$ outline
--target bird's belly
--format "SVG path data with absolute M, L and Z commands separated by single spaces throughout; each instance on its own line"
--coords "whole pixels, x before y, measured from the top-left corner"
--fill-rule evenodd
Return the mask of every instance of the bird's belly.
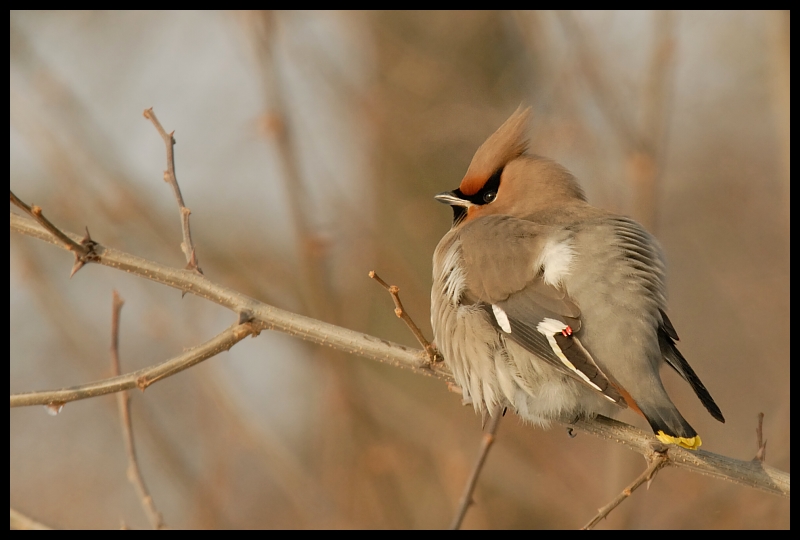
M 486 311 L 477 306 L 456 306 L 445 298 L 433 299 L 432 320 L 436 343 L 452 371 L 457 384 L 461 387 L 465 401 L 471 402 L 477 412 L 490 414 L 503 407 L 511 407 L 526 421 L 545 427 L 552 421 L 571 421 L 579 417 L 589 417 L 599 414 L 613 414 L 616 408 L 598 393 L 556 370 L 506 337 L 500 335 L 487 319 Z

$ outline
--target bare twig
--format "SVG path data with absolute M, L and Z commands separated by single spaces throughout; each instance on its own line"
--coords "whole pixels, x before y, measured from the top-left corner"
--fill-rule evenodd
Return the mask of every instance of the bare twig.
M 172 187 L 179 206 L 181 217 L 183 240 L 181 244 L 181 248 L 187 260 L 187 269 L 203 274 L 202 270 L 199 266 L 195 248 L 192 241 L 189 222 L 189 217 L 191 213 L 190 209 L 185 206 L 175 173 L 174 148 L 175 143 L 174 132 L 167 133 L 158 120 L 152 108 L 144 110 L 143 116 L 153 123 L 165 143 L 167 158 L 167 169 L 164 173 L 164 181 L 169 183 Z
M 422 347 L 426 352 L 431 363 L 443 362 L 443 358 L 435 346 L 428 342 L 421 331 L 404 308 L 399 297 L 399 287 L 393 285 L 389 285 L 377 275 L 376 271 L 370 271 L 368 275 L 386 289 L 390 294 L 395 304 L 395 314 L 404 321 Z
M 348 353 L 410 369 L 416 373 L 430 375 L 446 382 L 454 381 L 445 363 L 430 364 L 424 351 L 412 349 L 375 337 L 288 312 L 257 301 L 238 292 L 212 282 L 203 276 L 184 270 L 175 269 L 98 244 L 95 248 L 99 256 L 98 263 L 140 276 L 165 285 L 190 292 L 239 313 L 249 309 L 255 321 L 247 324 L 285 332 L 303 339 Z M 234 325 L 214 339 L 163 364 L 116 378 L 62 390 L 11 395 L 11 406 L 46 405 L 52 402 L 76 400 L 116 392 L 135 387 L 140 377 L 146 375 L 144 382 L 149 384 L 216 354 L 212 349 L 225 350 L 254 331 Z M 700 450 L 692 451 L 671 445 L 667 452 L 671 465 L 787 497 L 790 493 L 790 474 L 764 464 L 738 460 Z M 580 420 L 568 427 L 612 441 L 644 455 L 651 453 L 653 444 L 660 444 L 653 435 L 618 421 L 599 416 L 592 420 Z M 10 229 L 67 249 L 59 239 L 33 220 L 10 213 Z M 199 350 L 206 349 L 201 358 L 183 364 Z M 67 233 L 73 240 L 77 235 Z
M 94 247 L 96 243 L 92 241 L 87 227 L 86 234 L 80 241 L 76 241 L 65 234 L 47 219 L 43 214 L 41 208 L 35 205 L 29 206 L 21 200 L 10 190 L 10 202 L 22 209 L 58 239 L 62 242 L 65 248 L 73 252 L 75 261 L 69 277 L 71 277 L 87 262 L 96 262 L 96 255 L 94 251 Z
M 473 469 L 462 494 L 457 511 L 450 526 L 450 530 L 457 530 L 460 528 L 467 511 L 469 507 L 473 502 L 472 496 L 476 486 L 478 478 L 488 455 L 488 453 L 495 439 L 500 420 L 503 416 L 502 411 L 499 407 L 492 414 L 483 436 L 479 453 Z
M 139 467 L 134 443 L 129 403 L 130 399 L 126 390 L 116 394 L 117 401 L 125 446 L 128 459 L 127 477 L 134 487 L 140 499 L 143 508 L 153 529 L 160 529 L 164 528 L 162 516 L 155 506 L 153 499 L 147 488 Z M 115 376 L 119 376 L 121 372 L 119 356 L 119 318 L 124 301 L 115 289 L 113 295 L 111 355 L 112 361 L 112 371 Z
M 244 325 L 235 324 L 208 341 L 164 362 L 133 372 L 94 382 L 62 389 L 11 394 L 11 407 L 18 407 L 36 405 L 43 405 L 53 408 L 61 407 L 65 403 L 138 388 L 143 391 L 152 384 L 186 369 L 223 351 L 228 350 L 234 345 L 249 335 L 257 334 L 258 330 L 252 322 Z
M 767 441 L 763 437 L 763 425 L 764 413 L 760 412 L 758 416 L 758 421 L 756 433 L 757 435 L 757 441 L 758 449 L 753 461 L 764 462 L 765 460 L 766 447 Z
M 593 528 L 614 509 L 626 499 L 639 487 L 644 483 L 651 481 L 659 469 L 667 465 L 669 461 L 665 451 L 654 451 L 651 456 L 645 456 L 649 463 L 644 472 L 638 477 L 608 504 L 602 508 L 598 510 L 598 514 L 583 527 L 582 530 L 588 530 Z

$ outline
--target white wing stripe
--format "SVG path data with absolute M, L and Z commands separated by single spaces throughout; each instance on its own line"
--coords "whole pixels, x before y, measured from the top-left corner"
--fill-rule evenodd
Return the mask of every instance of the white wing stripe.
M 556 341 L 554 335 L 567 328 L 567 325 L 557 320 L 550 318 L 546 318 L 537 325 L 538 331 L 547 337 L 549 343 L 553 351 L 564 365 L 571 370 L 592 387 L 598 391 L 602 392 L 601 388 L 591 381 L 584 373 L 579 370 L 566 358 Z
M 492 309 L 496 320 L 501 329 L 506 333 L 510 334 L 512 332 L 510 324 L 507 315 L 503 309 L 498 306 L 493 304 Z

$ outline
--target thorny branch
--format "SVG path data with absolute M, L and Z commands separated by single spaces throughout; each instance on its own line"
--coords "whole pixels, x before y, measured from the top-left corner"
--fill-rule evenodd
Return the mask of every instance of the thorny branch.
M 459 530 L 470 505 L 474 502 L 472 498 L 476 485 L 489 451 L 495 440 L 500 420 L 504 413 L 498 409 L 493 412 L 483 435 L 478 457 L 460 500 L 456 514 L 450 526 L 450 530 Z
M 190 209 L 185 206 L 175 172 L 174 151 L 175 140 L 174 137 L 174 132 L 167 133 L 158 120 L 152 108 L 144 110 L 143 116 L 152 122 L 164 141 L 166 149 L 167 159 L 167 169 L 164 173 L 164 181 L 169 183 L 172 187 L 179 206 L 181 217 L 183 240 L 181 244 L 181 248 L 186 257 L 187 263 L 186 269 L 195 271 L 200 274 L 204 274 L 199 266 L 195 248 L 191 236 L 189 221 L 189 217 L 191 213 Z
M 130 414 L 130 398 L 126 390 L 116 395 L 128 463 L 127 477 L 134 487 L 141 501 L 142 506 L 153 529 L 160 529 L 164 528 L 162 516 L 156 507 L 152 497 L 147 488 L 138 463 L 133 436 L 132 425 Z M 119 376 L 121 372 L 119 356 L 119 322 L 121 310 L 124 302 L 115 289 L 113 293 L 111 354 L 112 360 L 112 371 L 115 376 Z
M 243 294 L 215 283 L 195 273 L 166 266 L 97 244 L 95 248 L 99 264 L 122 270 L 203 297 L 238 313 L 249 311 L 254 316 L 249 328 L 236 324 L 208 342 L 162 364 L 120 377 L 61 390 L 11 395 L 11 406 L 46 405 L 54 401 L 69 401 L 116 392 L 135 387 L 139 378 L 146 373 L 145 383 L 149 384 L 214 355 L 213 349 L 226 350 L 257 329 L 265 328 L 282 331 L 317 344 L 329 346 L 348 353 L 410 369 L 416 373 L 430 375 L 447 382 L 453 382 L 452 376 L 444 363 L 430 364 L 424 351 L 411 349 L 368 335 L 288 312 L 257 301 Z M 760 462 L 743 461 L 701 450 L 693 451 L 670 445 L 667 451 L 670 465 L 688 469 L 694 472 L 744 485 L 787 497 L 790 493 L 790 475 Z M 615 442 L 644 455 L 652 452 L 653 445 L 661 445 L 653 435 L 618 421 L 599 416 L 592 421 L 580 420 L 567 427 Z M 34 221 L 11 212 L 10 229 L 68 249 L 58 237 Z M 190 356 L 199 349 L 204 350 L 201 358 L 185 363 L 184 356 Z M 78 235 L 63 233 L 74 240 Z
M 442 357 L 435 346 L 428 342 L 424 335 L 404 308 L 399 297 L 399 287 L 393 285 L 389 285 L 377 275 L 376 271 L 370 271 L 368 275 L 386 289 L 390 294 L 395 304 L 395 314 L 405 322 L 408 327 L 427 354 L 431 364 L 444 361 Z
M 62 242 L 64 247 L 74 253 L 75 261 L 69 277 L 71 277 L 87 262 L 93 262 L 97 259 L 93 249 L 96 243 L 92 241 L 87 227 L 86 234 L 80 241 L 76 241 L 66 235 L 46 218 L 43 214 L 41 208 L 35 205 L 29 206 L 21 200 L 10 190 L 10 202 L 23 210 L 59 240 Z

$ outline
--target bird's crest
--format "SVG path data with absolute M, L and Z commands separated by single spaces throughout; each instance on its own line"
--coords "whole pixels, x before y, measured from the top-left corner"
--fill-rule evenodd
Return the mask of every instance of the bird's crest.
M 528 140 L 525 134 L 527 123 L 531 113 L 531 107 L 524 108 L 520 106 L 477 150 L 459 187 L 462 193 L 466 195 L 472 195 L 478 192 L 489 178 L 509 162 L 523 154 L 527 150 Z

